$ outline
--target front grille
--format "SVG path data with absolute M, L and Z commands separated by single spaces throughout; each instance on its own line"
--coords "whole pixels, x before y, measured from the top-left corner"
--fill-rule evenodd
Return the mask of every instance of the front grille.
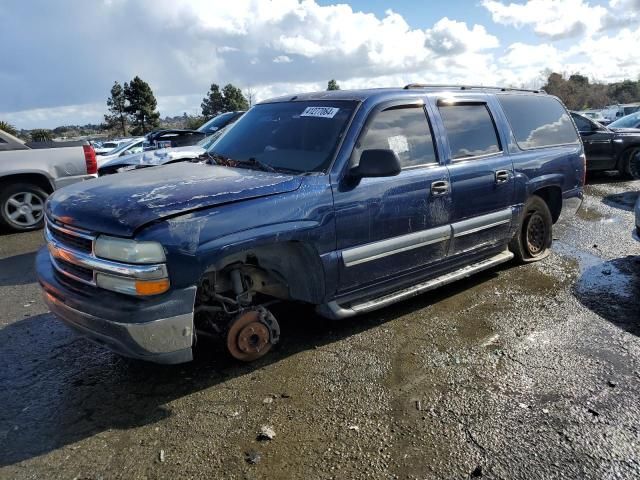
M 92 240 L 71 234 L 61 230 L 57 229 L 52 225 L 50 229 L 49 227 L 49 232 L 53 238 L 62 244 L 75 250 L 85 253 L 92 253 Z
M 55 261 L 59 269 L 73 277 L 77 279 L 82 280 L 86 282 L 93 282 L 93 271 L 89 269 L 76 265 L 61 259 L 56 259 Z

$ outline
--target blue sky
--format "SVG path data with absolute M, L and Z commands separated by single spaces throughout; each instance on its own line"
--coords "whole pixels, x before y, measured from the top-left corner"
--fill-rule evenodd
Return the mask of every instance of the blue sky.
M 262 99 L 275 95 L 325 88 L 327 80 L 335 77 L 343 88 L 355 88 L 402 85 L 409 82 L 493 84 L 540 87 L 548 69 L 568 74 L 580 72 L 594 80 L 610 82 L 640 76 L 640 0 L 488 0 L 408 1 L 354 0 L 340 3 L 329 0 L 71 0 L 0 0 L 1 19 L 0 42 L 5 46 L 0 63 L 0 118 L 20 128 L 53 127 L 60 125 L 100 122 L 106 110 L 105 102 L 114 81 L 125 82 L 138 75 L 152 86 L 162 115 L 196 114 L 210 83 L 232 83 Z

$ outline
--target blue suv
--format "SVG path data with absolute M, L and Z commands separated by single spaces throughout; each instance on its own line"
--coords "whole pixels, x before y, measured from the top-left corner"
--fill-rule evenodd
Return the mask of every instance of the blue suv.
M 281 336 L 278 322 L 268 308 L 275 301 L 295 301 L 315 305 L 319 314 L 337 320 L 380 308 L 511 260 L 530 262 L 545 258 L 551 245 L 553 224 L 580 208 L 586 167 L 583 147 L 571 117 L 558 99 L 543 92 L 484 87 L 408 85 L 404 88 L 323 92 L 288 96 L 261 102 L 245 114 L 198 160 L 139 170 L 74 185 L 53 193 L 46 204 L 46 247 L 37 255 L 37 273 L 51 311 L 76 330 L 126 356 L 163 363 L 189 362 L 198 336 L 218 336 L 233 357 L 247 362 L 265 355 Z

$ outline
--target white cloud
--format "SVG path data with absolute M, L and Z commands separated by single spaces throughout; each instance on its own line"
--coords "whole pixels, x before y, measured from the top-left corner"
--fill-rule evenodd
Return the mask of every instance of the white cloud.
M 493 21 L 500 24 L 518 27 L 528 26 L 532 27 L 535 33 L 541 36 L 553 39 L 569 38 L 596 31 L 600 28 L 603 17 L 607 14 L 607 9 L 597 5 L 593 6 L 583 0 L 565 0 L 561 1 L 543 0 L 530 0 L 524 3 L 513 3 L 505 4 L 501 1 L 495 0 L 483 0 L 482 5 L 491 13 Z
M 468 10 L 471 19 L 475 8 L 487 8 L 495 22 L 518 29 L 532 29 L 543 41 L 514 41 L 508 46 L 495 35 L 495 24 L 482 25 L 445 16 L 426 28 L 418 28 L 411 19 L 388 9 L 383 15 L 354 11 L 348 4 L 320 5 L 313 0 L 114 0 L 102 2 L 68 0 L 66 9 L 46 0 L 2 3 L 3 15 L 13 20 L 0 28 L 0 44 L 20 45 L 20 50 L 5 52 L 0 73 L 0 119 L 8 118 L 20 127 L 53 126 L 58 123 L 99 122 L 106 109 L 105 101 L 113 81 L 127 81 L 137 74 L 150 84 L 156 95 L 162 116 L 196 112 L 211 83 L 232 83 L 243 89 L 252 88 L 258 100 L 277 95 L 326 88 L 327 79 L 336 78 L 343 88 L 399 86 L 412 82 L 530 85 L 546 67 L 570 73 L 579 71 L 595 78 L 611 80 L 637 77 L 640 72 L 640 24 L 640 0 L 613 0 L 601 7 L 586 0 L 532 0 L 527 3 L 489 0 Z M 87 28 L 86 18 L 100 18 L 99 28 Z
M 276 57 L 273 60 L 274 63 L 291 63 L 293 60 L 289 57 L 285 55 L 280 55 Z

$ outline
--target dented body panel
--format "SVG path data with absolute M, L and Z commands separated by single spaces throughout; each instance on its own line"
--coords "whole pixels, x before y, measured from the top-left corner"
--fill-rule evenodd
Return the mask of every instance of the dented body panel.
M 254 273 L 253 294 L 267 292 L 279 299 L 302 301 L 317 306 L 319 313 L 336 319 L 418 293 L 510 259 L 513 255 L 504 251 L 519 226 L 525 202 L 532 194 L 543 196 L 553 208 L 554 221 L 573 213 L 581 204 L 584 173 L 583 149 L 578 139 L 570 144 L 527 150 L 518 147 L 507 118 L 495 96 L 485 91 L 457 91 L 440 89 L 410 90 L 391 89 L 350 92 L 325 92 L 278 99 L 266 103 L 334 100 L 359 102 L 344 133 L 326 170 L 301 175 L 194 163 L 179 163 L 100 178 L 89 185 L 74 186 L 53 195 L 47 205 L 47 215 L 54 221 L 93 233 L 162 244 L 171 283 L 171 291 L 150 299 L 135 299 L 141 310 L 178 292 L 194 292 L 203 278 L 226 285 L 213 292 L 217 295 L 232 284 L 228 271 Z M 377 178 L 354 178 L 351 168 L 361 140 L 375 114 L 387 108 L 402 108 L 407 104 L 424 112 L 431 132 L 436 162 L 403 169 L 397 175 Z M 448 102 L 481 103 L 490 112 L 501 151 L 460 161 L 452 158 L 450 140 L 438 109 L 444 98 Z M 54 290 L 64 305 L 66 279 L 46 269 L 46 253 L 39 254 L 39 278 L 46 291 Z M 83 286 L 83 293 L 101 303 L 100 289 Z M 181 320 L 194 311 L 193 300 L 177 313 Z M 249 111 L 237 125 L 252 117 Z M 323 115 L 332 115 L 332 109 L 325 109 Z M 405 288 L 403 295 L 390 295 Z M 375 298 L 387 298 L 377 305 Z M 120 322 L 129 322 L 126 314 Z

